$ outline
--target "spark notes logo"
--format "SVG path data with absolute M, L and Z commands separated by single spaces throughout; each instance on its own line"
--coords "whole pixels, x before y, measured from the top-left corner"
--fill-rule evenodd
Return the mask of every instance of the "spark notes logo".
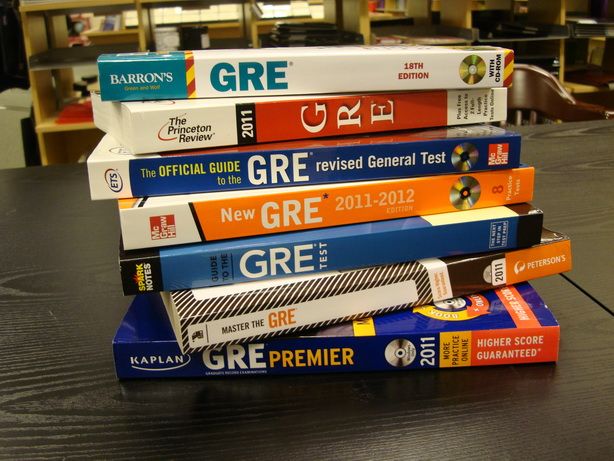
M 164 356 L 160 355 L 150 356 L 130 356 L 130 364 L 131 368 L 143 371 L 150 371 L 154 372 L 159 371 L 166 371 L 181 368 L 190 363 L 191 359 L 190 355 L 168 355 Z
M 123 181 L 119 172 L 115 169 L 107 169 L 104 174 L 105 180 L 110 190 L 114 192 L 118 192 L 122 190 L 123 186 Z
M 141 263 L 135 265 L 135 275 L 133 276 L 133 280 L 139 292 L 144 292 L 153 291 L 153 287 L 152 268 L 150 263 Z
M 175 219 L 174 215 L 162 215 L 158 216 L 154 216 L 150 217 L 150 223 L 151 239 L 156 240 L 176 238 L 176 230 Z

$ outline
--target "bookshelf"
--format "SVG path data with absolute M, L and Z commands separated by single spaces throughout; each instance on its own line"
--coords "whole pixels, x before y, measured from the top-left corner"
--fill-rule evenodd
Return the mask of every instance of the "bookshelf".
M 578 39 L 566 33 L 568 14 L 590 14 L 591 1 L 587 0 L 403 0 L 306 0 L 308 7 L 321 6 L 322 18 L 302 16 L 292 18 L 268 17 L 253 13 L 256 0 L 195 0 L 68 0 L 57 2 L 25 4 L 20 8 L 26 52 L 30 63 L 30 77 L 36 132 L 43 164 L 75 161 L 93 148 L 102 135 L 91 123 L 56 124 L 58 108 L 73 95 L 73 66 L 95 63 L 95 56 L 102 51 L 131 51 L 153 49 L 153 35 L 156 25 L 169 24 L 156 10 L 182 7 L 193 22 L 207 25 L 212 40 L 226 41 L 233 46 L 259 46 L 259 35 L 267 32 L 277 20 L 300 22 L 323 21 L 336 23 L 340 28 L 361 33 L 368 45 L 371 41 L 372 30 L 411 17 L 413 33 L 429 36 L 455 35 L 463 43 L 498 44 L 514 48 L 519 58 L 526 52 L 554 57 L 558 60 L 559 78 L 567 88 L 576 93 L 603 92 L 603 88 L 564 80 L 565 73 L 578 67 L 577 63 L 566 63 L 572 46 L 586 47 L 589 54 L 596 57 L 604 70 L 614 73 L 614 38 L 607 35 Z M 132 24 L 118 31 L 89 33 L 96 48 L 77 50 L 68 48 L 65 14 L 84 12 L 99 14 L 113 14 L 131 12 Z M 508 39 L 483 37 L 476 27 L 476 16 L 496 10 L 525 15 L 528 22 L 553 25 L 554 32 L 542 37 Z M 221 11 L 238 4 L 236 16 L 222 16 L 207 21 L 201 10 L 218 5 Z M 610 0 L 606 18 L 614 18 L 614 2 Z
M 258 47 L 258 35 L 274 25 L 276 20 L 252 18 L 250 7 L 252 0 L 194 0 L 66 0 L 57 2 L 24 3 L 20 8 L 25 49 L 28 60 L 35 130 L 42 164 L 71 163 L 90 153 L 104 134 L 90 122 L 68 123 L 57 123 L 61 108 L 76 100 L 74 69 L 78 66 L 94 65 L 99 54 L 114 52 L 131 52 L 155 49 L 154 31 L 157 25 L 196 23 L 207 25 L 213 47 L 219 41 L 221 47 L 247 47 L 251 43 Z M 87 34 L 93 46 L 69 47 L 66 14 L 93 13 L 97 15 L 121 15 L 132 18 L 120 30 L 108 31 L 94 31 Z M 322 5 L 326 16 L 334 22 L 335 0 L 309 0 L 309 4 Z M 174 9 L 186 13 L 177 19 L 173 19 Z M 296 21 L 323 20 L 300 17 Z M 169 11 L 166 17 L 158 13 L 160 9 Z
M 75 99 L 73 67 L 95 63 L 97 53 L 103 50 L 116 49 L 117 45 L 103 45 L 92 47 L 69 48 L 66 15 L 85 11 L 100 14 L 113 14 L 134 8 L 133 2 L 126 0 L 91 0 L 86 2 L 69 0 L 60 2 L 29 4 L 22 5 L 20 9 L 26 54 L 29 64 L 29 73 L 35 128 L 42 164 L 65 163 L 74 162 L 93 149 L 103 134 L 90 122 L 63 124 L 56 123 L 58 117 L 59 109 Z M 137 47 L 134 42 L 119 45 L 120 49 L 135 51 Z

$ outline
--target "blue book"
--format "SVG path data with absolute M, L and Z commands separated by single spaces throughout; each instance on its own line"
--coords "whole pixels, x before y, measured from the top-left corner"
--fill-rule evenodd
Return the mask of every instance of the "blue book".
M 262 236 L 143 250 L 120 251 L 120 265 L 124 294 L 131 294 L 205 287 L 338 270 L 342 270 L 432 258 L 528 247 L 540 243 L 543 218 L 542 211 L 528 204 L 512 205 L 424 216 Z
M 191 354 L 182 354 L 159 295 L 154 293 L 136 296 L 112 341 L 117 378 L 158 378 L 272 375 L 342 372 L 388 371 L 546 362 L 554 362 L 558 359 L 559 341 L 559 325 L 545 303 L 527 282 L 512 286 L 387 314 L 305 332 L 300 335 L 265 339 L 244 344 L 235 344 Z
M 472 125 L 464 127 L 371 135 L 365 135 L 284 142 L 150 155 L 131 155 L 111 136 L 106 135 L 87 160 L 91 199 L 123 198 L 292 186 L 387 179 L 517 168 L 520 164 L 521 139 L 520 134 L 489 125 Z

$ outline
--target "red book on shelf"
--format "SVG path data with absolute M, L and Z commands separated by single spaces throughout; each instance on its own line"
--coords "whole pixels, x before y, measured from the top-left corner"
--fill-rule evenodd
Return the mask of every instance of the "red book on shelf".
M 93 113 L 91 100 L 89 100 L 74 102 L 63 107 L 58 114 L 56 121 L 56 123 L 61 124 L 93 122 Z

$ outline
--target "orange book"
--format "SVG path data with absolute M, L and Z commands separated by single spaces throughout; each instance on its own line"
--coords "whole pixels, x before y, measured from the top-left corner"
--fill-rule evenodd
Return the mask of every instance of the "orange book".
M 534 167 L 522 167 L 514 169 L 463 174 L 454 174 L 390 180 L 342 183 L 322 185 L 168 196 L 119 200 L 120 221 L 125 249 L 155 247 L 278 233 L 418 216 L 442 214 L 441 219 L 446 219 L 445 214 L 465 210 L 476 210 L 491 207 L 532 201 L 534 185 Z

